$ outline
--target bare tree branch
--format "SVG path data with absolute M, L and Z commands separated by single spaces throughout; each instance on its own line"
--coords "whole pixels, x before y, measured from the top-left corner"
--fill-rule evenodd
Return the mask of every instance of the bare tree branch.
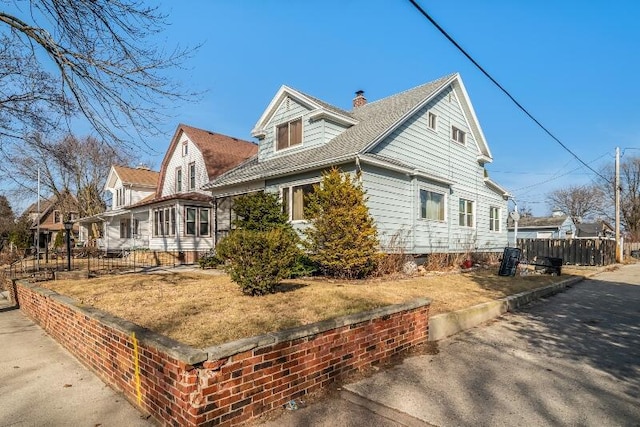
M 572 186 L 555 190 L 547 194 L 547 204 L 551 210 L 560 209 L 566 214 L 572 217 L 574 221 L 580 222 L 583 220 L 592 218 L 602 211 L 602 207 L 603 195 L 600 189 L 595 186 L 584 185 L 580 186 Z
M 75 111 L 86 118 L 100 138 L 109 144 L 133 146 L 136 142 L 145 144 L 148 137 L 157 134 L 169 108 L 177 102 L 194 98 L 195 93 L 187 93 L 165 75 L 167 70 L 181 67 L 193 50 L 179 48 L 170 52 L 163 51 L 153 40 L 165 26 L 164 16 L 154 7 L 149 7 L 136 0 L 14 0 L 13 14 L 0 10 L 0 60 L 9 67 L 0 71 L 0 136 L 0 146 L 8 139 L 20 139 L 25 134 L 53 131 Z M 49 64 L 53 64 L 57 72 L 52 72 Z M 22 11 L 28 5 L 28 14 Z

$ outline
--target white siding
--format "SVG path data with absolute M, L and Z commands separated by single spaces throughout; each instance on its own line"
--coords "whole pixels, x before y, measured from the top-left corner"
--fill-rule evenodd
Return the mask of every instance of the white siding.
M 172 153 L 165 172 L 163 187 L 161 193 L 161 197 L 176 194 L 176 169 L 182 168 L 182 193 L 194 192 L 210 195 L 209 191 L 204 191 L 200 188 L 209 182 L 209 178 L 203 157 L 201 152 L 198 148 L 188 137 L 185 133 L 182 133 L 173 153 Z M 193 162 L 195 162 L 196 175 L 195 190 L 189 189 L 189 165 Z M 183 144 L 187 143 L 187 154 L 183 156 Z

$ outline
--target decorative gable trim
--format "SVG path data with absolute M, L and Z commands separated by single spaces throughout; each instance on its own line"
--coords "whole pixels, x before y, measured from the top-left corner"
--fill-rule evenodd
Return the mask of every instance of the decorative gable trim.
M 325 115 L 332 118 L 332 121 L 336 121 L 340 124 L 344 123 L 350 125 L 356 124 L 358 122 L 349 116 L 339 114 L 328 110 L 319 103 L 307 96 L 285 85 L 282 85 L 256 124 L 251 132 L 252 136 L 262 139 L 266 134 L 266 128 L 269 122 L 282 103 L 289 97 L 296 102 L 305 106 L 311 110 L 316 110 L 311 114 L 320 115 Z

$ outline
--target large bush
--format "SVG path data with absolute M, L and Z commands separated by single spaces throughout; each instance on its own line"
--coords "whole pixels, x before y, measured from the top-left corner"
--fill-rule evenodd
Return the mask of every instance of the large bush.
M 223 268 L 228 272 L 232 280 L 239 284 L 245 294 L 252 295 L 261 295 L 275 291 L 277 285 L 281 280 L 300 274 L 304 266 L 299 263 L 302 257 L 299 237 L 288 222 L 277 195 L 270 193 L 257 192 L 237 197 L 234 201 L 234 208 L 237 218 L 234 222 L 235 229 L 216 246 L 216 257 L 220 260 L 224 260 Z
M 279 282 L 292 274 L 292 268 L 295 264 L 300 254 L 297 244 L 298 238 L 293 230 L 285 228 L 274 228 L 267 231 L 262 231 L 239 229 L 234 230 L 217 245 L 217 256 L 226 260 L 224 267 L 233 281 L 239 284 L 244 294 L 253 295 L 261 295 L 274 292 Z
M 312 260 L 317 263 L 324 274 L 341 278 L 360 278 L 368 276 L 374 271 L 378 257 L 378 246 L 377 231 L 367 207 L 365 193 L 356 177 L 352 178 L 334 168 L 328 172 L 324 173 L 321 184 L 314 186 L 314 191 L 308 195 L 305 215 L 312 225 L 305 232 L 307 237 L 306 244 Z

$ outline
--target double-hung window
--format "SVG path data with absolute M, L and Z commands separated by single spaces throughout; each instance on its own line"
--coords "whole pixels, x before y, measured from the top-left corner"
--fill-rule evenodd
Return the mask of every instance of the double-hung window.
M 154 215 L 153 220 L 153 235 L 157 237 L 168 236 L 174 236 L 175 234 L 176 214 L 175 207 L 168 207 L 153 210 Z
M 182 190 L 182 168 L 180 167 L 176 169 L 175 181 L 176 187 L 176 192 L 181 192 Z
M 277 126 L 276 131 L 276 149 L 279 150 L 285 149 L 302 143 L 302 119 L 298 119 Z
M 304 208 L 306 205 L 305 196 L 312 192 L 313 192 L 313 184 L 305 184 L 305 185 L 286 187 L 282 188 L 282 202 L 283 208 L 289 219 L 294 221 L 299 220 L 304 220 Z
M 465 132 L 454 126 L 452 126 L 452 133 L 451 138 L 455 141 L 460 143 L 463 144 L 465 143 Z
M 500 231 L 500 217 L 499 212 L 500 212 L 498 207 L 490 207 L 489 218 L 489 227 L 490 231 Z
M 444 221 L 445 219 L 445 203 L 444 194 L 420 189 L 420 218 L 429 220 Z
M 195 162 L 193 162 L 189 164 L 189 190 L 195 190 L 196 186 L 196 169 Z
M 185 229 L 184 234 L 187 236 L 210 236 L 210 212 L 209 208 L 185 207 Z
M 437 124 L 437 118 L 436 114 L 432 112 L 428 112 L 428 127 L 432 130 L 436 130 Z
M 474 227 L 474 202 L 469 200 L 463 199 L 459 199 L 459 225 L 465 227 Z

